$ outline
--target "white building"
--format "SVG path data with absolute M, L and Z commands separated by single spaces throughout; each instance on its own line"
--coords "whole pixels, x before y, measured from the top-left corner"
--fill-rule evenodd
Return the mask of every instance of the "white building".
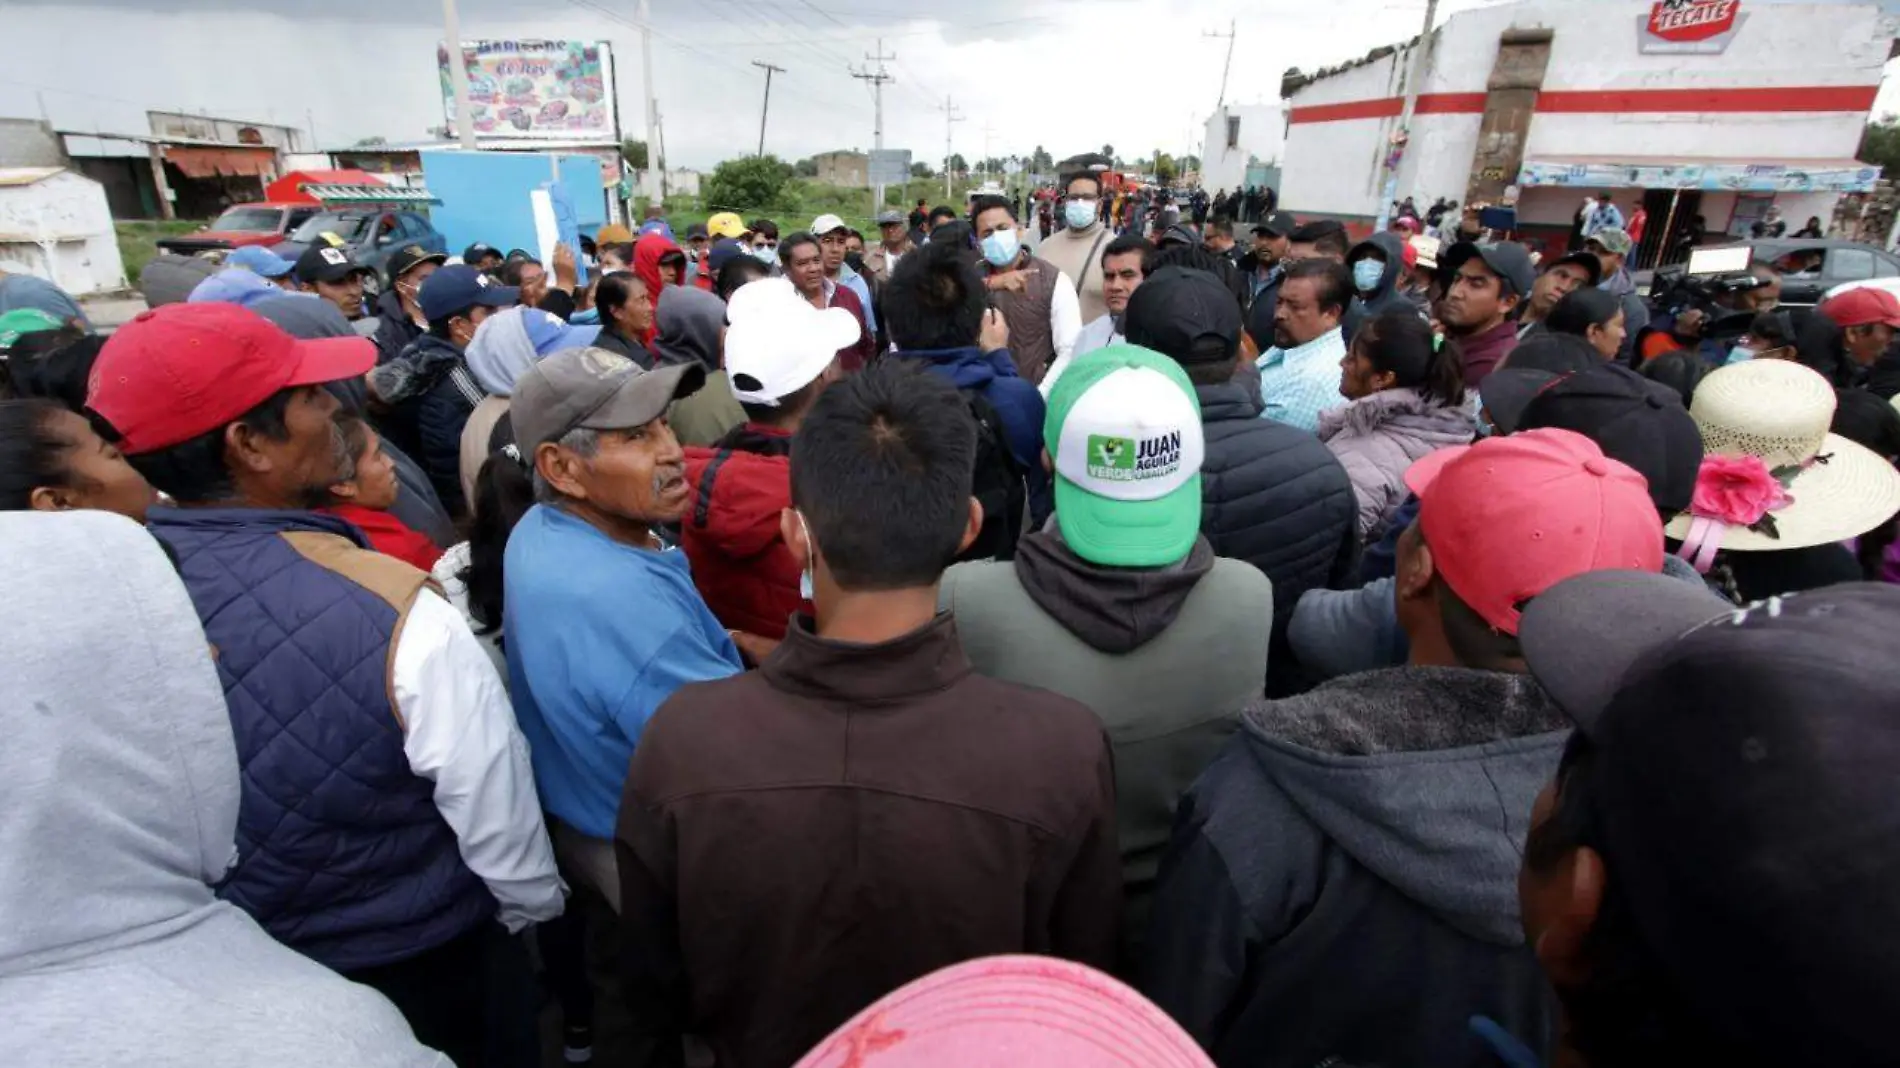
M 119 288 L 125 284 L 124 269 L 104 189 L 99 183 L 74 171 L 53 167 L 0 168 L 0 260 L 10 271 L 19 270 L 46 279 L 72 294 L 79 295 Z
M 1874 3 L 1767 3 L 1757 0 L 1526 0 L 1454 15 L 1427 40 L 1414 117 L 1396 174 L 1388 170 L 1419 42 L 1415 40 L 1337 69 L 1287 79 L 1282 90 L 1290 110 L 1281 206 L 1303 216 L 1340 218 L 1358 235 L 1369 230 L 1386 198 L 1413 197 L 1421 210 L 1439 196 L 1464 203 L 1503 203 L 1515 188 L 1517 236 L 1559 248 L 1586 193 L 1611 193 L 1627 215 L 1639 200 L 1647 208 L 1646 261 L 1699 214 L 1711 232 L 1742 232 L 1773 202 L 1794 230 L 1814 215 L 1826 223 L 1840 192 L 1870 189 L 1879 171 L 1853 160 L 1899 26 Z
M 1210 191 L 1233 190 L 1266 183 L 1264 173 L 1280 166 L 1286 138 L 1286 112 L 1280 105 L 1244 105 L 1228 104 L 1217 110 L 1207 121 L 1201 153 L 1200 185 Z

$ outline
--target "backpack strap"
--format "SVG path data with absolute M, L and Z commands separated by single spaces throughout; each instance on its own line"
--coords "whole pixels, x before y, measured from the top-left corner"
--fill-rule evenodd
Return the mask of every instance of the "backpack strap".
M 1109 229 L 1105 223 L 1100 232 L 1081 268 L 1078 272 L 1078 276 L 1073 280 L 1078 298 L 1081 296 L 1090 268 L 1095 262 L 1096 255 L 1109 234 Z
M 696 528 L 704 529 L 708 523 L 710 506 L 717 474 L 735 450 L 726 446 L 718 451 L 702 473 L 697 489 L 693 517 L 693 523 Z

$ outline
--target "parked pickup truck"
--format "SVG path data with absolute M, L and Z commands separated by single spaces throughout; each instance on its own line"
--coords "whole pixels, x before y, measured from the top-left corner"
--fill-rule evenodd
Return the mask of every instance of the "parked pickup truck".
M 214 250 L 225 250 L 252 245 L 273 246 L 283 241 L 304 222 L 324 209 L 314 204 L 251 203 L 231 206 L 204 228 L 189 234 L 161 239 L 156 243 L 159 250 L 184 255 L 191 255 Z

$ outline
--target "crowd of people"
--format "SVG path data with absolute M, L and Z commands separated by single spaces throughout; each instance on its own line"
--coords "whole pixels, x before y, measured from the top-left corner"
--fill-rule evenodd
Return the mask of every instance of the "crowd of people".
M 723 212 L 675 233 L 657 212 L 548 257 L 472 244 L 458 257 L 398 248 L 374 287 L 345 247 L 319 242 L 293 263 L 247 248 L 189 294 L 104 336 L 42 290 L 0 315 L 0 541 L 9 547 L 5 787 L 0 1059 L 10 1064 L 538 1065 L 547 1020 L 565 1063 L 740 1068 L 903 1065 L 1881 1065 L 1897 942 L 1882 895 L 1900 840 L 1872 794 L 1899 768 L 1900 573 L 1899 299 L 1867 288 L 1791 313 L 1765 267 L 1714 310 L 1649 306 L 1630 284 L 1628 220 L 1604 197 L 1569 255 L 1453 231 L 1422 255 L 1415 208 L 1378 234 L 1280 212 L 1270 190 L 1197 197 L 1130 223 L 1099 173 L 1060 182 L 1060 229 L 1032 243 L 1027 204 L 1001 197 L 877 217 L 872 240 L 831 214 L 799 230 Z M 1747 320 L 1732 346 L 1709 323 Z

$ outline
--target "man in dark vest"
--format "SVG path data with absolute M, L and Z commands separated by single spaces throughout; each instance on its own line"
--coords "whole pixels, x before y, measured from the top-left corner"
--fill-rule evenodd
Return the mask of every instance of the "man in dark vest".
M 300 341 L 250 311 L 224 304 L 184 304 L 144 313 L 109 339 L 92 371 L 87 406 L 109 424 L 132 463 L 177 504 L 151 510 L 149 527 L 172 551 L 210 642 L 231 717 L 242 780 L 235 858 L 218 890 L 288 946 L 390 997 L 425 1044 L 442 1050 L 463 1068 L 492 1062 L 502 1041 L 533 1043 L 532 997 L 498 997 L 505 975 L 525 991 L 528 965 L 511 933 L 561 913 L 565 891 L 555 869 L 523 741 L 499 675 L 466 623 L 418 569 L 373 551 L 355 526 L 310 510 L 349 460 L 326 383 L 359 377 L 375 363 L 375 346 L 363 337 Z
M 1011 353 L 1021 377 L 1037 385 L 1054 361 L 1069 356 L 1083 325 L 1075 282 L 1051 263 L 1035 257 L 1023 244 L 1010 202 L 1001 196 L 981 196 L 973 202 L 971 224 L 980 246 L 992 306 L 1002 313 L 1008 325 Z

